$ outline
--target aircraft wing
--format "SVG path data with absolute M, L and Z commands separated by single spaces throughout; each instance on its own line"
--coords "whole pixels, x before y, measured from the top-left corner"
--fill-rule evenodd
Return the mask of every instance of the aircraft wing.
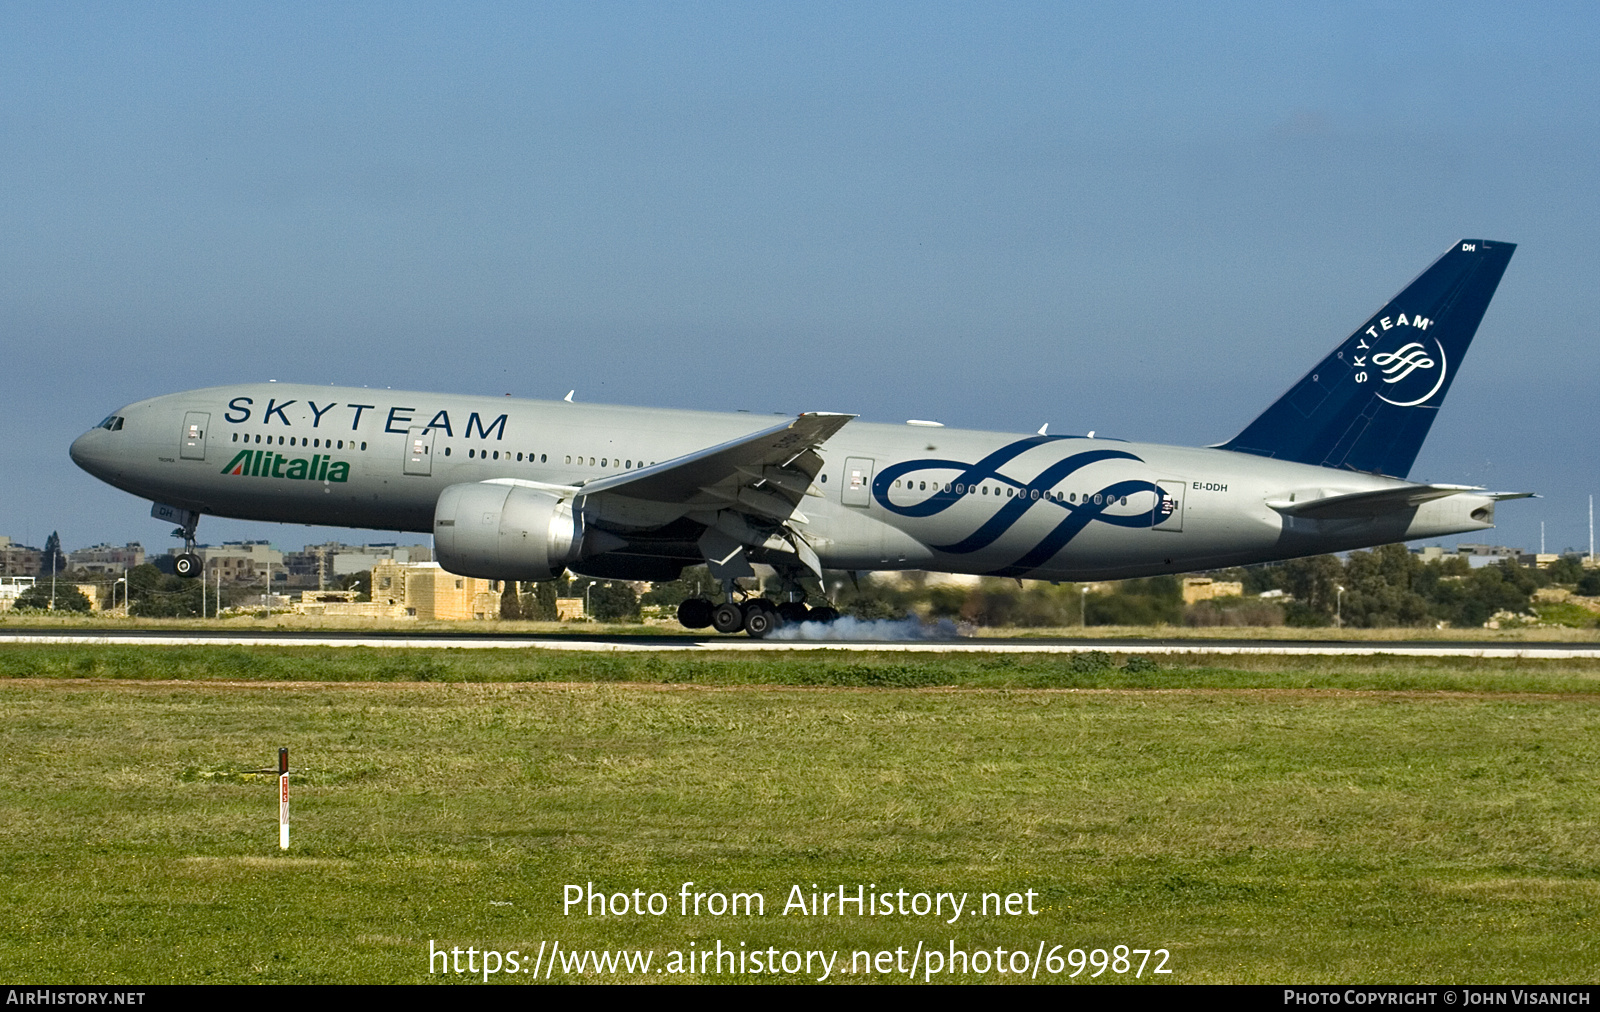
M 640 469 L 589 481 L 579 486 L 579 494 L 587 496 L 609 493 L 636 499 L 715 508 L 731 506 L 776 520 L 799 519 L 795 511 L 820 469 L 823 459 L 814 451 L 855 416 L 849 414 L 810 412 L 744 437 Z
M 1284 515 L 1319 520 L 1350 519 L 1367 519 L 1386 513 L 1414 508 L 1425 502 L 1461 493 L 1476 493 L 1495 500 L 1532 497 L 1534 493 L 1488 493 L 1480 487 L 1443 484 L 1409 485 L 1302 501 L 1273 500 L 1266 502 L 1268 506 Z

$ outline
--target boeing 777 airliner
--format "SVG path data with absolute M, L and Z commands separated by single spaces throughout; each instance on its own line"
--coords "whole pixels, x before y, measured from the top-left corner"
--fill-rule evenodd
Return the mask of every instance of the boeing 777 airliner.
M 832 616 L 825 604 L 806 609 L 824 569 L 937 571 L 1052 580 L 1106 580 L 1241 565 L 1479 530 L 1492 526 L 1495 502 L 1523 494 L 1405 480 L 1514 251 L 1513 244 L 1468 240 L 1455 245 L 1355 331 L 1234 439 L 1205 449 L 1149 445 L 1085 435 L 1019 435 L 950 429 L 930 423 L 867 424 L 848 414 L 806 413 L 770 425 L 746 415 L 270 383 L 203 389 L 140 401 L 117 410 L 71 445 L 71 458 L 92 475 L 155 504 L 151 514 L 177 523 L 187 551 L 176 560 L 180 575 L 197 575 L 194 535 L 201 516 L 430 532 L 439 563 L 456 574 L 503 580 L 548 580 L 567 570 L 598 578 L 670 581 L 687 565 L 705 563 L 727 591 L 724 604 L 692 599 L 679 612 L 685 626 L 762 636 L 783 621 Z M 759 564 L 776 572 L 789 599 L 779 606 L 740 587 Z

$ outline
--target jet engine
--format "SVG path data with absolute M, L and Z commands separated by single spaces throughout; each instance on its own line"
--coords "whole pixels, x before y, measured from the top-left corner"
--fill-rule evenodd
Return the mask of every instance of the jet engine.
M 583 553 L 584 527 L 581 515 L 575 515 L 571 502 L 538 490 L 504 484 L 472 483 L 447 486 L 436 505 L 433 531 L 436 557 L 442 568 L 459 575 L 498 580 L 541 581 L 556 578 Z

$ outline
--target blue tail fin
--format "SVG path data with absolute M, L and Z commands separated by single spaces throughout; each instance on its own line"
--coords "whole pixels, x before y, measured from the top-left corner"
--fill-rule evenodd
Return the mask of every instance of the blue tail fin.
M 1514 251 L 1515 244 L 1467 240 L 1456 244 L 1223 448 L 1309 464 L 1406 477 L 1416 457 Z

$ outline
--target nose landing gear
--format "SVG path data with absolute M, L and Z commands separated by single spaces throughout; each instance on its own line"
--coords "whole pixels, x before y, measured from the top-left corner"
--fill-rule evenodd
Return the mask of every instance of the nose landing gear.
M 174 574 L 185 579 L 195 578 L 201 575 L 203 563 L 201 559 L 195 551 L 195 534 L 200 517 L 198 513 L 185 511 L 185 516 L 181 526 L 173 530 L 171 537 L 180 538 L 184 541 L 185 551 L 177 556 L 174 562 Z

